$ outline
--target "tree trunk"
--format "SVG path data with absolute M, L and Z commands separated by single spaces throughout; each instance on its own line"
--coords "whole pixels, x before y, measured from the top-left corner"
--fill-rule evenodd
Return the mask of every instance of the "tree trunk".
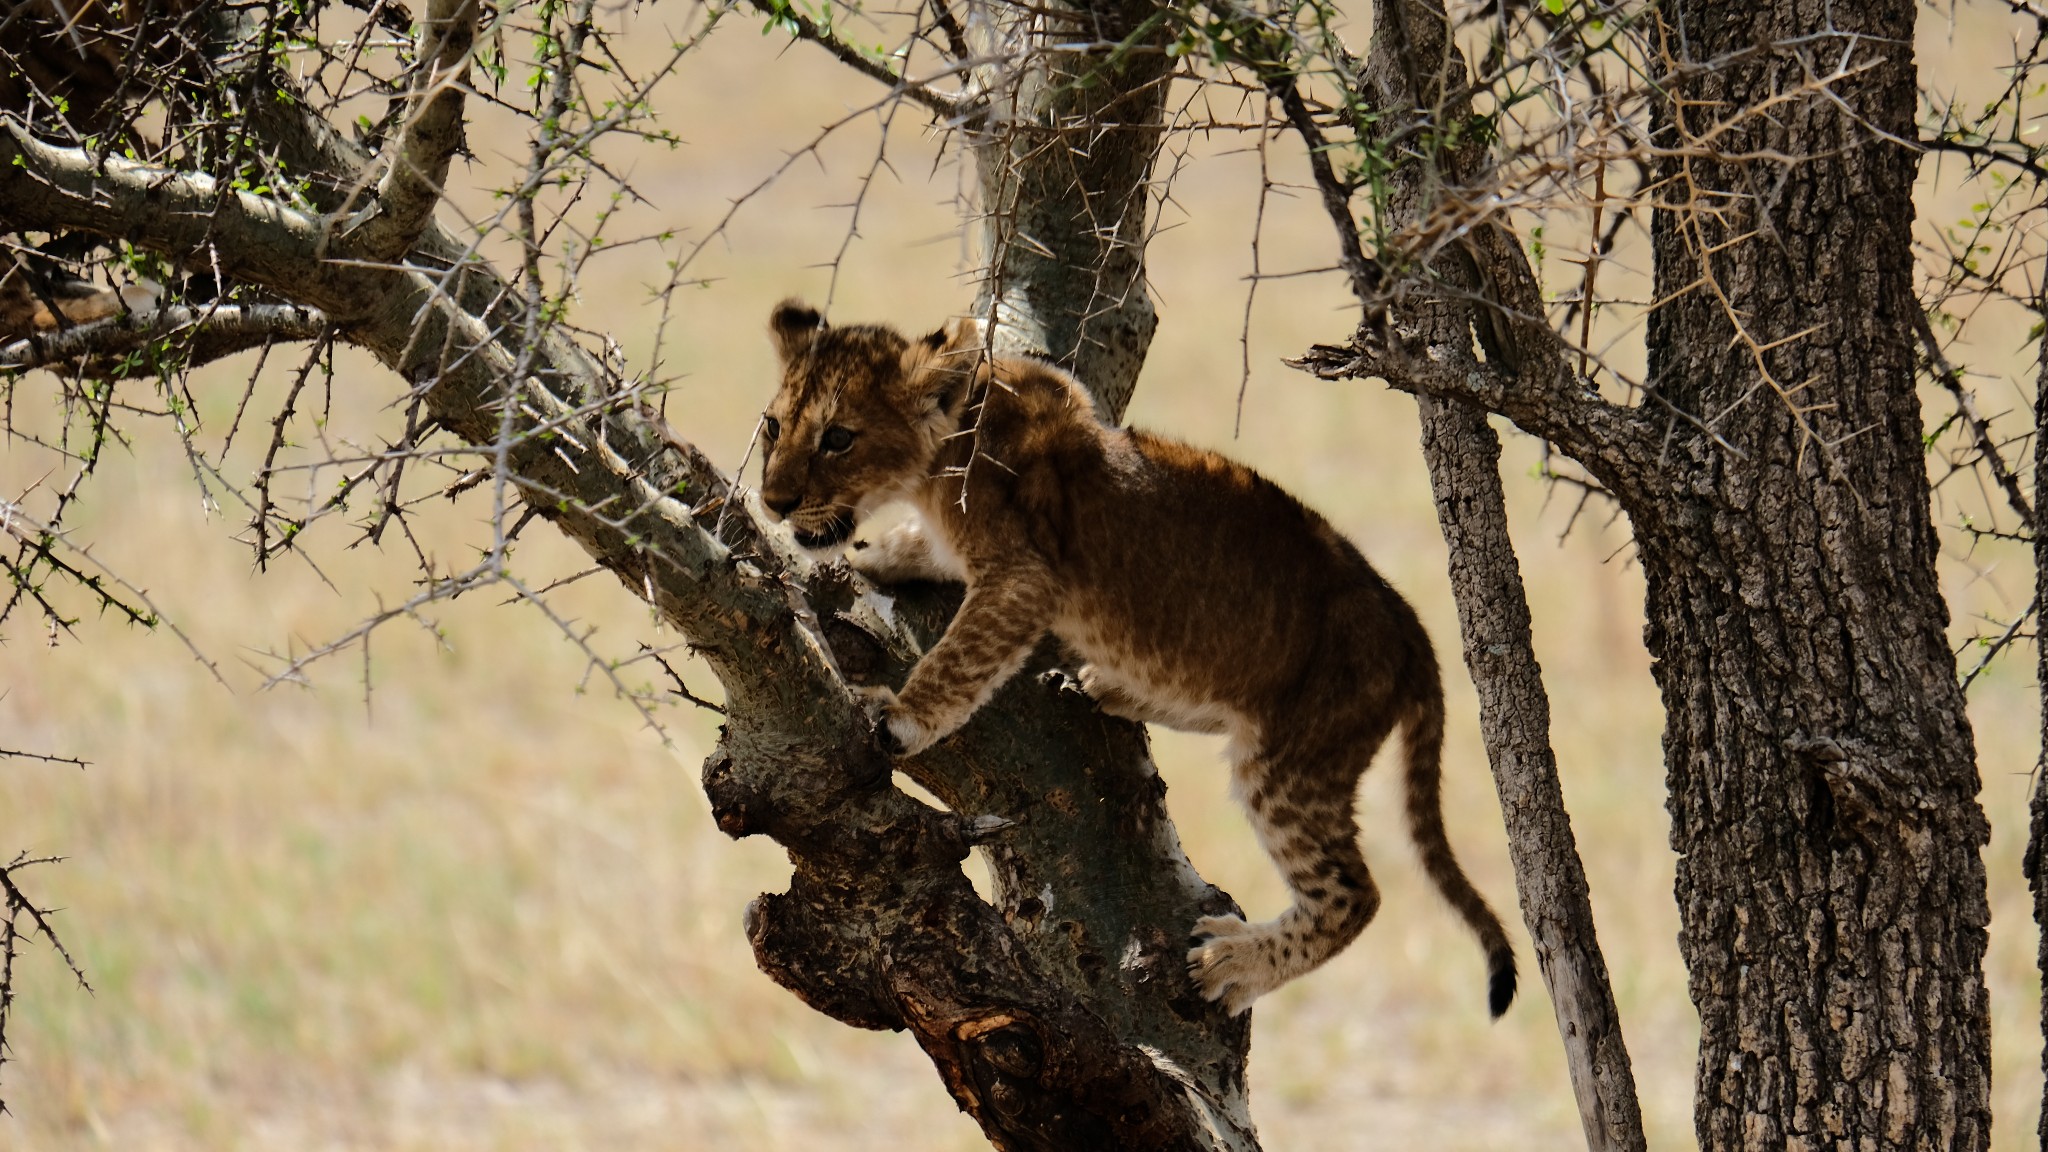
M 1300 363 L 1327 377 L 1377 376 L 1404 390 L 1475 403 L 1557 443 L 1617 495 L 1630 515 L 1648 587 L 1646 640 L 1667 710 L 1666 752 L 1684 953 L 1703 1026 L 1695 1114 L 1702 1148 L 1982 1149 L 1988 1143 L 1989 1009 L 1982 971 L 1988 913 L 1981 849 L 1987 834 L 1967 717 L 1945 637 L 1912 352 L 1918 309 L 1911 280 L 1915 7 L 1907 0 L 1824 6 L 1784 0 L 1687 0 L 1645 10 L 1655 36 L 1653 230 L 1657 306 L 1649 312 L 1646 402 L 1614 404 L 1562 365 L 1528 355 L 1528 340 L 1556 343 L 1537 306 L 1503 297 L 1508 324 L 1478 328 L 1489 355 L 1475 359 L 1469 330 L 1434 332 L 1395 313 L 1419 276 L 1386 264 L 1385 304 L 1348 347 L 1316 346 Z M 1482 261 L 1499 269 L 1485 223 L 1466 231 Z M 1504 335 L 1522 355 L 1494 356 Z
M 1646 1144 L 1634 1078 L 1592 913 L 1590 892 L 1564 801 L 1551 742 L 1548 698 L 1533 648 L 1530 612 L 1509 529 L 1499 468 L 1500 442 L 1483 409 L 1467 401 L 1418 394 L 1423 449 L 1441 529 L 1449 549 L 1449 576 L 1458 612 L 1465 661 L 1479 698 L 1481 732 L 1503 811 L 1521 910 L 1556 1020 L 1588 1148 L 1594 1152 L 1640 1152 Z M 1472 305 L 1480 281 L 1496 285 L 1504 308 L 1540 316 L 1542 299 L 1519 248 L 1489 226 L 1472 246 L 1452 246 L 1429 268 L 1432 292 L 1418 292 L 1401 322 L 1453 362 L 1470 362 L 1473 329 L 1491 332 L 1489 356 L 1560 364 L 1556 340 L 1532 341 L 1509 356 L 1509 333 Z M 1470 99 L 1461 95 L 1468 71 L 1441 9 L 1426 0 L 1379 0 L 1365 79 L 1382 114 L 1375 125 L 1392 136 L 1411 114 L 1454 124 L 1470 114 Z M 1390 174 L 1383 222 L 1393 231 L 1411 227 L 1482 174 L 1486 148 L 1478 143 L 1431 152 Z
M 2030 805 L 2030 830 L 2023 866 L 2033 898 L 2034 916 L 2039 931 L 2037 961 L 2044 988 L 2048 988 L 2048 641 L 2037 639 L 2037 678 L 2043 704 L 2042 747 L 2035 771 L 2034 790 Z M 2037 378 L 2035 409 L 2036 424 L 2034 448 L 2035 480 L 2034 509 L 2048 509 L 2048 403 L 2039 386 L 2048 383 L 2048 338 L 2039 342 L 2040 369 Z M 2034 534 L 2036 577 L 2037 636 L 2042 635 L 2039 623 L 2048 608 L 2048 536 L 2037 519 Z M 2043 1104 L 2036 1133 L 2041 1149 L 2048 1152 L 2048 1079 L 2044 1079 Z M 2041 1004 L 2042 1060 L 2044 1078 L 2048 1078 L 2048 995 L 2043 995 Z M 2048 297 L 2040 301 L 2039 310 L 2048 316 Z
M 1702 1148 L 1981 1149 L 1988 1141 L 1988 1004 L 1982 969 L 1988 908 L 1980 848 L 1987 838 L 1971 735 L 1946 638 L 1916 394 L 1910 240 L 1915 154 L 1892 141 L 1915 134 L 1914 5 L 1908 0 L 1841 5 L 1683 0 L 1664 11 L 1663 47 L 1677 77 L 1658 113 L 1660 206 L 1653 228 L 1658 306 L 1649 323 L 1650 389 L 1671 407 L 1662 470 L 1670 486 L 1655 497 L 1624 491 L 1648 584 L 1647 640 L 1668 714 L 1665 743 L 1683 952 L 1702 1025 L 1695 1119 Z M 1846 53 L 1862 71 L 1821 92 L 1795 92 Z M 1744 111 L 1779 96 L 1770 112 Z
M 1090 388 L 1106 421 L 1120 422 L 1158 322 L 1145 285 L 1144 256 L 1150 218 L 1149 175 L 1164 132 L 1164 107 L 1174 61 L 1164 50 L 1169 24 L 1148 0 L 1083 0 L 1031 6 L 995 6 L 1003 48 L 1027 53 L 1024 64 L 990 82 L 990 112 L 974 131 L 986 271 L 975 314 L 992 320 L 996 352 L 1046 357 L 1071 371 Z

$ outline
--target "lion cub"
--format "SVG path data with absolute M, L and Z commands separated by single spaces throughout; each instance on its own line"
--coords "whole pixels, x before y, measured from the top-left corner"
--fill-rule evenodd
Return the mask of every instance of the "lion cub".
M 1236 793 L 1294 897 L 1292 907 L 1270 923 L 1208 916 L 1195 923 L 1189 970 L 1205 996 L 1238 1014 L 1262 995 L 1323 963 L 1354 939 L 1374 916 L 1381 898 L 1356 843 L 1354 788 L 1379 747 L 1397 727 L 1404 732 L 1408 821 L 1428 874 L 1487 949 L 1492 1013 L 1502 1013 L 1515 993 L 1514 958 L 1501 924 L 1456 863 L 1441 820 L 1439 768 L 1444 712 L 1437 660 L 1414 611 L 1325 520 L 1249 469 L 1210 451 L 1101 423 L 1080 384 L 1057 368 L 1029 359 L 986 359 L 971 320 L 911 341 L 885 325 L 827 326 L 815 310 L 791 300 L 774 309 L 770 327 L 785 370 L 781 389 L 764 416 L 763 502 L 810 549 L 838 547 L 877 506 L 904 499 L 921 515 L 851 558 L 873 580 L 965 579 L 969 591 L 956 617 L 896 694 L 884 692 L 878 736 L 898 754 L 913 755 L 958 729 L 1020 665 L 1048 629 L 1082 660 L 1080 683 L 1108 714 L 1228 737 Z

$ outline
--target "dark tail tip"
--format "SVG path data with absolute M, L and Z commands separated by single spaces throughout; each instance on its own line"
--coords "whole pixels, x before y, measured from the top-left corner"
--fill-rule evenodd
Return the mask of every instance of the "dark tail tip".
M 1514 956 L 1510 949 L 1502 948 L 1489 953 L 1489 1007 L 1492 1017 L 1499 1018 L 1511 1004 L 1515 996 L 1517 979 Z

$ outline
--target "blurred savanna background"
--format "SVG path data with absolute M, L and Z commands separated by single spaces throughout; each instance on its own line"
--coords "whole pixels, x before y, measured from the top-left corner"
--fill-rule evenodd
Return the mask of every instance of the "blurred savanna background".
M 718 717 L 680 700 L 644 716 L 594 663 L 677 643 L 640 601 L 603 574 L 552 589 L 549 615 L 491 589 L 402 618 L 272 684 L 273 676 L 415 592 L 421 551 L 441 569 L 464 566 L 490 540 L 488 493 L 422 504 L 412 530 L 373 545 L 336 517 L 258 572 L 243 530 L 252 510 L 189 457 L 170 419 L 138 417 L 88 481 L 69 539 L 142 590 L 168 623 L 148 632 L 72 598 L 73 628 L 17 614 L 0 646 L 0 747 L 88 761 L 0 760 L 0 849 L 67 857 L 24 873 L 93 985 L 87 995 L 46 948 L 24 953 L 0 1131 L 4 1149 L 971 1149 L 985 1146 L 908 1038 L 853 1031 L 807 1009 L 756 971 L 740 926 L 747 900 L 786 881 L 780 849 L 719 834 L 696 784 Z M 628 369 L 665 382 L 668 420 L 727 468 L 737 468 L 775 379 L 764 318 L 784 295 L 828 303 L 831 317 L 930 328 L 974 296 L 959 162 L 913 107 L 875 111 L 875 83 L 734 13 L 655 92 L 662 123 L 680 143 L 609 141 L 601 158 L 635 188 L 605 229 L 618 248 L 582 266 L 571 322 L 615 342 Z M 1337 276 L 1269 278 L 1246 308 L 1262 169 L 1257 140 L 1220 132 L 1179 134 L 1159 169 L 1165 198 L 1149 259 L 1161 321 L 1129 419 L 1245 459 L 1332 517 L 1419 608 L 1451 670 L 1446 816 L 1465 867 L 1504 912 L 1514 903 L 1504 835 L 1479 739 L 1410 399 L 1369 382 L 1321 383 L 1280 360 L 1349 331 L 1353 315 Z M 1401 827 L 1393 773 L 1381 767 L 1361 793 L 1367 852 L 1388 894 L 1378 921 L 1337 961 L 1258 1004 L 1252 1062 L 1254 1112 L 1269 1148 L 1572 1148 L 1582 1140 L 1553 1022 L 1518 922 L 1525 996 L 1502 1021 L 1487 1021 L 1478 950 L 1419 875 Z M 1540 477 L 1540 444 L 1511 437 L 1503 468 L 1555 716 L 1555 742 L 1654 1147 L 1689 1147 L 1695 1024 L 1677 951 L 1656 693 L 1640 638 L 1642 590 L 1622 520 Z M 1970 686 L 1990 842 L 1996 1147 L 2031 1147 L 2041 1097 L 2035 933 L 2019 862 L 2040 723 L 2030 647 L 2011 650 Z M 1281 907 L 1282 889 L 1228 797 L 1219 740 L 1153 733 L 1172 811 L 1194 864 L 1261 917 Z M 342 473 L 315 463 L 395 437 L 402 384 L 364 357 L 312 374 L 280 450 L 279 499 L 320 500 Z M 246 492 L 304 352 L 282 349 L 244 401 L 251 356 L 197 374 L 185 418 L 225 479 Z M 2030 600 L 2033 572 L 2023 549 L 1954 533 L 1942 560 L 1963 667 Z M 2010 57 L 2011 18 L 1990 6 L 1924 11 L 1919 51 L 1929 89 L 1969 91 Z M 1984 412 L 2027 420 L 2033 351 L 2023 319 L 1989 314 L 1962 333 Z M 454 173 L 446 217 L 487 214 L 526 146 L 519 121 L 472 101 L 471 164 Z M 1269 274 L 1329 266 L 1329 225 L 1311 196 L 1272 190 L 1257 258 Z M 628 64 L 653 64 L 705 25 L 704 9 L 658 4 L 600 10 Z M 0 450 L 0 490 L 35 511 L 72 479 L 62 456 L 19 438 Z M 584 555 L 537 523 L 517 543 L 519 574 L 537 588 L 584 572 Z M 33 376 L 5 381 L 15 427 L 58 442 L 67 427 L 54 382 Z M 1974 202 L 1959 170 L 1923 166 L 1921 227 L 1931 247 Z M 1569 293 L 1584 220 L 1544 220 L 1546 287 Z M 1966 474 L 1936 492 L 1943 521 L 1984 523 L 1988 502 Z M 1646 278 L 1644 245 L 1624 242 L 1613 275 Z M 1300 182 L 1300 156 L 1273 145 L 1273 178 Z M 716 681 L 676 653 L 691 691 L 716 698 Z M 165 396 L 135 381 L 123 401 L 162 412 Z M 667 674 L 640 661 L 616 674 L 657 689 Z M 1931 390 L 1930 428 L 1950 410 Z

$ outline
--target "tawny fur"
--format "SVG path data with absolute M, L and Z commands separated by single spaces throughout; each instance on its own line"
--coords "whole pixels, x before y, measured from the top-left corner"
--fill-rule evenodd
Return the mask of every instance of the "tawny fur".
M 0 341 L 10 341 L 33 334 L 54 331 L 71 324 L 84 324 L 119 314 L 124 306 L 121 293 L 63 276 L 50 277 L 39 292 L 30 280 L 31 272 L 12 256 L 0 256 Z M 49 308 L 52 302 L 63 320 Z
M 1444 709 L 1437 659 L 1413 610 L 1324 519 L 1249 469 L 1213 452 L 1099 422 L 1081 385 L 1055 367 L 1027 359 L 988 359 L 967 321 L 913 341 L 882 325 L 827 327 L 814 310 L 791 300 L 774 310 L 770 327 L 785 368 L 782 387 L 766 414 L 762 501 L 812 549 L 842 545 L 862 517 L 889 501 L 907 500 L 918 516 L 850 557 L 873 580 L 964 579 L 969 590 L 957 616 L 896 694 L 881 689 L 880 734 L 906 756 L 956 731 L 1020 665 L 1048 629 L 1083 662 L 1079 679 L 1105 712 L 1139 721 L 1228 736 L 1236 793 L 1294 897 L 1291 908 L 1269 923 L 1210 916 L 1193 925 L 1190 972 L 1206 996 L 1240 1013 L 1258 997 L 1320 965 L 1358 936 L 1381 898 L 1358 847 L 1353 807 L 1357 781 L 1389 734 L 1403 732 L 1409 824 L 1428 874 L 1486 947 L 1495 1016 L 1514 995 L 1514 959 L 1501 924 L 1455 861 L 1442 824 L 1439 769 Z

